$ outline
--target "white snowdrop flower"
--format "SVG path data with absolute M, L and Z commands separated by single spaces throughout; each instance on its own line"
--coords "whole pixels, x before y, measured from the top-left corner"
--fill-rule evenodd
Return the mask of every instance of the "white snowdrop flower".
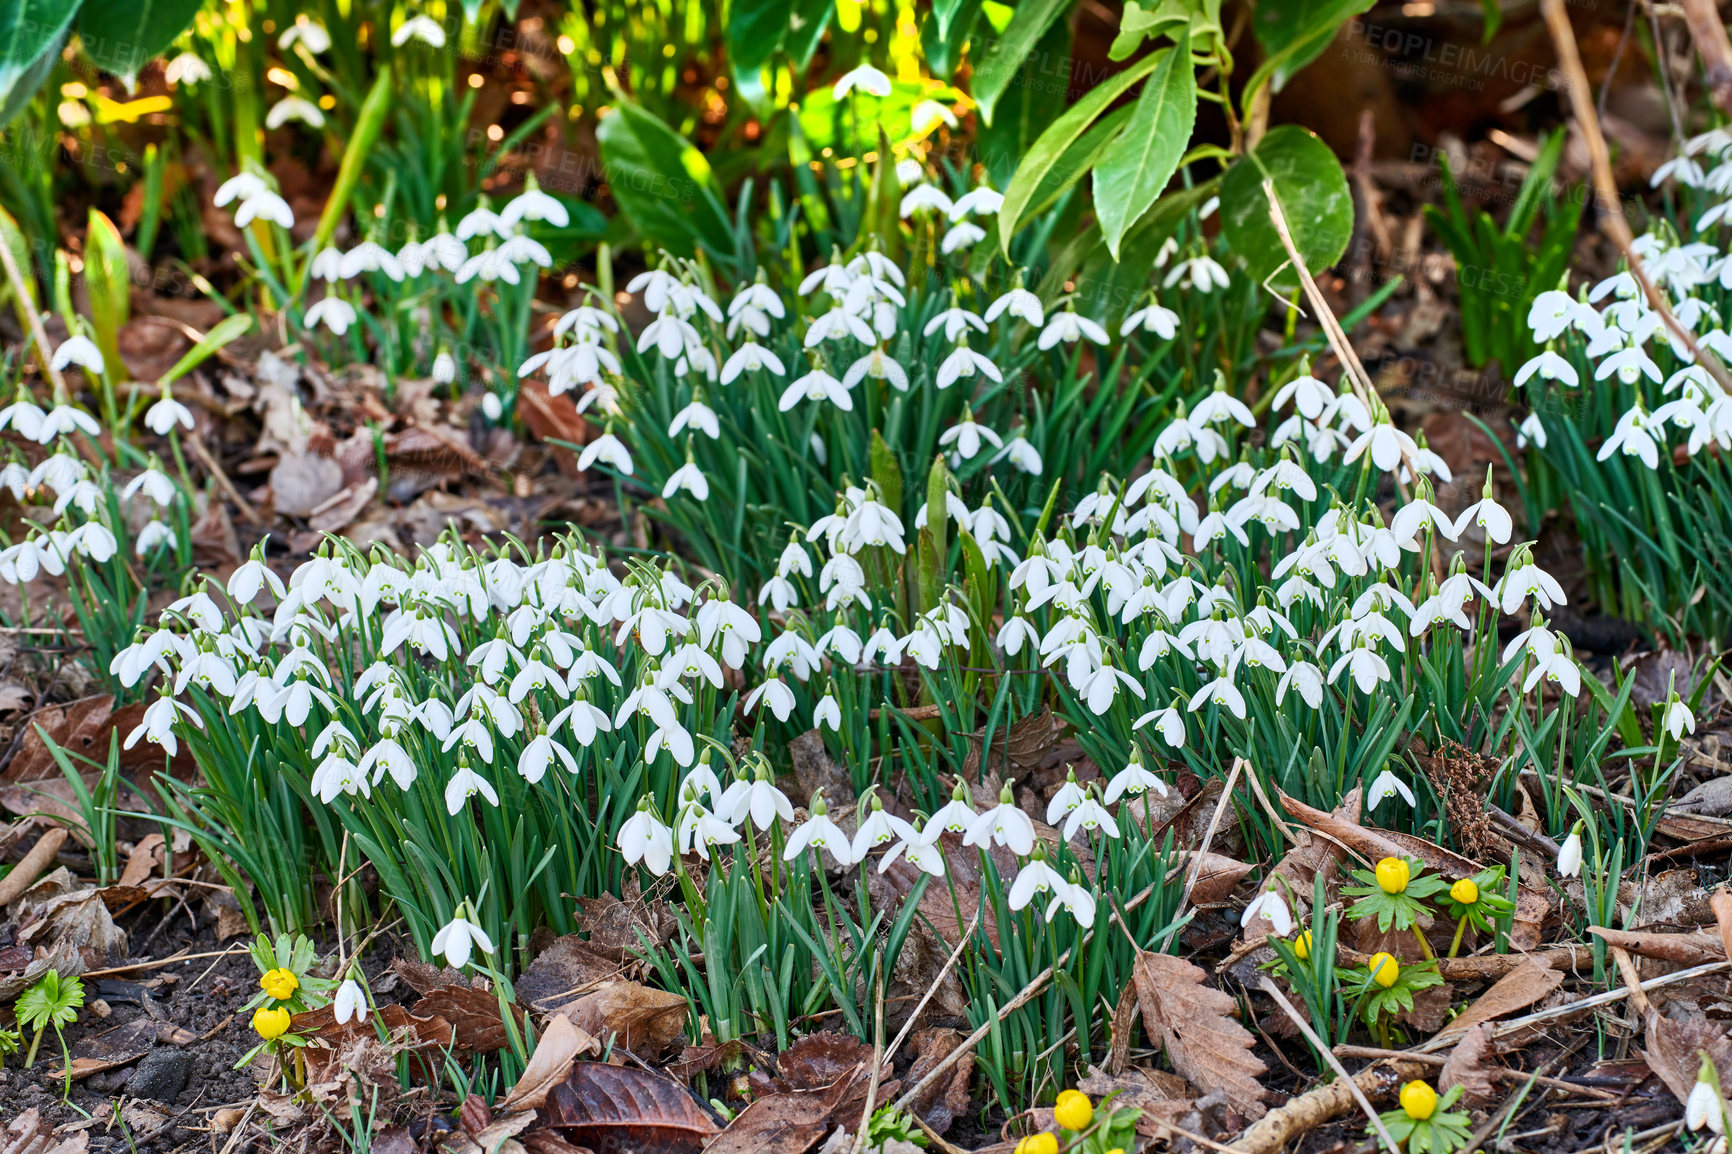
M 1002 373 L 987 357 L 974 351 L 966 343 L 957 346 L 941 364 L 935 382 L 939 389 L 945 389 L 960 379 L 971 379 L 977 374 L 984 375 L 995 383 L 1002 382 Z
M 449 351 L 441 349 L 433 360 L 430 373 L 431 379 L 440 384 L 452 384 L 456 379 L 458 366 L 456 360 Z
M 1042 475 L 1043 462 L 1040 454 L 1025 437 L 1018 435 L 1005 444 L 989 461 L 994 464 L 1007 458 L 1015 469 L 1036 476 Z
M 1021 866 L 1007 898 L 1010 910 L 1019 910 L 1025 908 L 1039 895 L 1048 893 L 1061 894 L 1068 892 L 1069 884 L 1057 871 L 1047 864 L 1043 853 L 1037 853 Z
M 585 471 L 599 461 L 609 465 L 622 474 L 628 476 L 633 474 L 633 461 L 626 447 L 610 430 L 585 446 L 577 462 L 578 471 Z
M 941 254 L 949 255 L 959 250 L 976 244 L 986 236 L 985 230 L 969 222 L 963 222 L 951 225 L 940 245 Z
M 1218 262 L 1206 255 L 1201 255 L 1176 263 L 1163 280 L 1163 287 L 1170 288 L 1188 276 L 1194 290 L 1205 294 L 1228 287 L 1230 283 L 1227 272 Z
M 506 240 L 499 246 L 497 259 L 515 264 L 531 264 L 544 268 L 550 268 L 552 263 L 551 255 L 545 247 L 527 234 L 519 233 Z
M 1659 450 L 1664 444 L 1664 432 L 1662 423 L 1653 420 L 1643 409 L 1639 400 L 1635 406 L 1621 415 L 1612 433 L 1605 441 L 1596 455 L 1597 461 L 1605 461 L 1618 452 L 1637 458 L 1651 470 L 1659 467 Z
M 1594 374 L 1596 380 L 1603 380 L 1615 374 L 1623 384 L 1634 384 L 1640 376 L 1644 376 L 1657 383 L 1661 381 L 1662 375 L 1657 365 L 1639 345 L 1633 344 L 1601 360 Z
M 879 98 L 888 97 L 892 90 L 891 79 L 869 62 L 864 62 L 845 74 L 833 85 L 832 94 L 834 99 L 840 101 L 851 92 L 857 91 Z
M 1291 913 L 1283 898 L 1273 887 L 1264 891 L 1248 905 L 1241 915 L 1241 928 L 1247 927 L 1259 916 L 1267 920 L 1278 937 L 1287 937 L 1294 928 Z
M 74 405 L 60 403 L 44 414 L 37 433 L 37 442 L 46 445 L 61 435 L 81 431 L 93 438 L 100 436 L 101 427 L 90 415 Z M 57 491 L 68 487 L 65 482 L 52 484 Z
M 917 103 L 910 109 L 910 128 L 914 136 L 923 137 L 930 134 L 940 123 L 953 130 L 958 126 L 958 120 L 949 107 L 940 102 L 928 99 Z
M 1122 323 L 1120 329 L 1120 337 L 1128 337 L 1139 329 L 1154 334 L 1164 340 L 1171 340 L 1176 335 L 1180 319 L 1177 313 L 1160 305 L 1151 293 L 1148 305 L 1129 314 Z
M 518 284 L 521 280 L 521 275 L 507 252 L 501 247 L 488 247 L 480 253 L 466 259 L 455 272 L 454 279 L 457 284 L 464 284 L 478 277 L 485 282 L 501 280 L 509 284 Z
M 255 220 L 263 220 L 275 223 L 286 229 L 291 228 L 294 222 L 293 212 L 285 200 L 274 191 L 262 190 L 245 198 L 237 208 L 234 221 L 237 228 L 245 228 Z
M 106 371 L 102 355 L 93 341 L 82 335 L 73 335 L 56 348 L 51 359 L 51 366 L 56 371 L 63 371 L 72 363 L 99 375 Z
M 1200 401 L 1189 416 L 1194 428 L 1231 421 L 1236 422 L 1246 427 L 1254 427 L 1255 421 L 1249 408 L 1226 390 L 1224 378 L 1217 377 L 1217 382 L 1213 390 Z
M 291 120 L 299 120 L 314 128 L 322 128 L 325 124 L 325 117 L 317 105 L 301 97 L 290 95 L 279 101 L 268 110 L 266 117 L 266 128 L 274 130 Z
M 984 845 L 989 841 L 1006 847 L 1019 856 L 1029 854 L 1035 846 L 1035 833 L 1031 819 L 1015 805 L 1010 787 L 1007 783 L 1001 790 L 998 804 L 975 817 L 967 828 L 963 841 L 965 846 Z
M 1706 179 L 1699 164 L 1689 156 L 1680 154 L 1662 163 L 1651 176 L 1650 187 L 1657 188 L 1668 179 L 1675 179 L 1679 184 L 1700 188 Z
M 1393 796 L 1399 796 L 1410 808 L 1416 804 L 1414 795 L 1408 786 L 1389 770 L 1385 768 L 1371 784 L 1367 797 L 1369 809 L 1375 810 L 1383 799 Z
M 772 678 L 763 682 L 748 695 L 743 706 L 744 711 L 749 713 L 756 709 L 761 702 L 766 703 L 778 721 L 786 722 L 791 715 L 796 702 L 792 690 L 779 678 Z
M 456 773 L 452 777 L 445 790 L 445 802 L 448 813 L 454 816 L 463 809 L 468 799 L 480 793 L 494 807 L 500 805 L 497 794 L 489 783 L 469 766 L 467 759 L 462 758 Z M 480 721 L 476 718 L 453 732 L 447 743 L 447 748 L 467 730 L 476 735 L 483 732 Z M 491 745 L 489 737 L 486 747 L 478 744 L 477 751 L 483 755 L 484 760 L 491 761 Z
M 989 323 L 996 322 L 1000 316 L 1006 315 L 1022 319 L 1028 324 L 1038 328 L 1043 326 L 1045 321 L 1044 311 L 1038 296 L 1023 287 L 1020 276 L 1013 287 L 997 298 L 987 307 L 983 318 Z
M 483 954 L 492 955 L 494 948 L 492 941 L 482 928 L 465 918 L 465 912 L 474 917 L 472 904 L 466 902 L 459 905 L 457 913 L 434 937 L 431 947 L 433 955 L 444 957 L 449 966 L 460 970 L 469 963 L 473 950 L 478 948 Z
M 1695 733 L 1696 720 L 1688 705 L 1674 694 L 1666 708 L 1662 720 L 1662 726 L 1675 742 L 1680 740 L 1684 732 Z
M 663 499 L 670 499 L 683 489 L 688 492 L 700 502 L 707 501 L 710 494 L 709 483 L 695 462 L 688 456 L 686 463 L 672 473 L 662 488 Z
M 1324 682 L 1321 671 L 1314 665 L 1304 660 L 1290 663 L 1278 682 L 1276 698 L 1278 706 L 1282 704 L 1288 691 L 1296 689 L 1301 698 L 1311 709 L 1320 708 L 1323 698 Z
M 135 554 L 140 557 L 148 556 L 154 550 L 165 545 L 173 548 L 177 539 L 173 529 L 164 522 L 153 520 L 145 525 L 135 539 Z
M 781 360 L 768 350 L 748 340 L 728 358 L 721 371 L 720 382 L 726 386 L 746 371 L 766 370 L 777 376 L 786 376 L 786 371 Z
M 622 824 L 618 837 L 618 844 L 626 865 L 631 866 L 641 863 L 657 876 L 664 875 L 670 867 L 673 857 L 673 841 L 672 830 L 660 821 L 650 809 L 648 798 L 640 799 L 637 811 Z
M 932 211 L 947 215 L 951 212 L 954 206 L 952 201 L 942 190 L 931 184 L 918 184 L 902 197 L 899 206 L 899 216 L 906 220 L 921 211 Z
M 493 235 L 505 240 L 514 235 L 512 228 L 495 213 L 483 197 L 474 209 L 461 218 L 452 235 L 459 241 L 466 241 L 478 236 Z
M 497 423 L 502 418 L 504 410 L 503 402 L 497 394 L 492 392 L 485 392 L 481 398 L 480 407 L 484 415 L 489 421 Z
M 963 216 L 971 213 L 977 216 L 988 216 L 997 214 L 1003 203 L 1003 195 L 986 185 L 980 185 L 957 199 L 952 206 L 950 217 L 953 222 L 960 221 Z
M 1106 345 L 1110 339 L 1105 330 L 1097 323 L 1068 309 L 1052 314 L 1047 320 L 1037 341 L 1038 347 L 1043 350 L 1050 349 L 1060 342 L 1073 343 L 1084 337 L 1097 344 Z
M 953 447 L 956 455 L 965 461 L 973 459 L 979 453 L 983 443 L 991 444 L 995 449 L 1002 447 L 1003 442 L 996 432 L 974 421 L 970 408 L 966 404 L 961 420 L 940 435 L 939 444 L 943 447 Z
M 569 212 L 558 199 L 542 191 L 532 172 L 527 179 L 525 189 L 505 204 L 499 215 L 500 221 L 507 226 L 514 226 L 525 221 L 543 221 L 561 229 L 569 225 Z
M 872 789 L 865 819 L 859 822 L 856 833 L 850 845 L 850 855 L 854 861 L 863 861 L 871 850 L 895 840 L 906 842 L 918 837 L 909 822 L 885 810 L 877 791 Z
M 1580 834 L 1582 822 L 1578 821 L 1560 848 L 1557 858 L 1556 867 L 1559 874 L 1564 877 L 1574 877 L 1579 875 L 1583 859 L 1583 849 Z
M 38 441 L 45 414 L 21 389 L 17 400 L 0 410 L 0 430 L 11 429 L 29 440 Z M 25 490 L 31 485 L 26 483 L 12 483 L 15 498 L 22 501 Z M 14 466 L 8 465 L 9 470 Z
M 153 502 L 160 507 L 166 507 L 171 504 L 177 491 L 174 481 L 152 465 L 128 482 L 122 491 L 122 501 L 129 501 L 141 490 Z M 15 497 L 20 496 L 21 485 L 14 488 Z
M 147 427 L 159 435 L 166 436 L 177 423 L 189 430 L 194 430 L 195 424 L 192 412 L 165 391 L 163 396 L 146 411 L 144 420 Z
M 333 1004 L 335 1019 L 338 1024 L 346 1024 L 352 1020 L 358 1023 L 364 1023 L 369 1010 L 364 992 L 353 977 L 344 979 L 333 998 Z
M 322 54 L 331 48 L 331 40 L 328 31 L 321 25 L 308 19 L 305 14 L 300 14 L 295 20 L 278 38 L 277 45 L 280 50 L 287 51 L 297 43 L 314 55 Z
M 926 172 L 921 161 L 912 157 L 905 157 L 896 162 L 895 169 L 898 184 L 905 187 L 910 186 L 923 179 Z
M 1530 444 L 1543 450 L 1547 445 L 1547 436 L 1544 424 L 1537 411 L 1529 413 L 1521 422 L 1517 431 L 1517 448 L 1525 448 Z
M 356 321 L 358 314 L 351 304 L 337 296 L 325 296 L 308 308 L 303 317 L 305 327 L 312 330 L 322 323 L 333 333 L 342 337 Z
M 341 270 L 343 255 L 335 246 L 328 246 L 314 256 L 309 267 L 309 274 L 312 279 L 333 282 L 342 278 Z
M 945 877 L 946 866 L 942 850 L 938 843 L 938 832 L 932 827 L 935 832 L 929 833 L 915 829 L 914 836 L 904 839 L 888 850 L 880 861 L 879 872 L 884 873 L 891 867 L 899 856 L 915 867 L 934 877 Z
M 1515 386 L 1520 387 L 1537 374 L 1541 378 L 1555 381 L 1567 387 L 1575 388 L 1579 383 L 1579 377 L 1575 369 L 1566 360 L 1550 349 L 1546 349 L 1522 366 L 1515 378 Z
M 1343 459 L 1344 463 L 1352 463 L 1369 450 L 1372 463 L 1380 471 L 1391 472 L 1401 465 L 1404 456 L 1412 457 L 1420 451 L 1409 435 L 1395 426 L 1384 412 L 1383 418 L 1353 441 Z
M 183 52 L 170 61 L 165 70 L 165 80 L 171 85 L 187 84 L 192 85 L 201 83 L 212 78 L 213 74 L 210 68 L 201 58 L 190 52 Z
M 1127 763 L 1109 782 L 1103 798 L 1108 805 L 1125 796 L 1137 796 L 1149 790 L 1159 797 L 1168 797 L 1168 789 L 1163 779 L 1147 769 L 1142 760 L 1140 752 L 1134 745 Z M 1183 741 L 1182 723 L 1179 744 Z M 1049 824 L 1054 820 L 1049 815 Z
M 908 376 L 902 366 L 879 345 L 870 352 L 856 360 L 845 373 L 843 380 L 844 386 L 851 390 L 861 381 L 868 378 L 887 381 L 900 392 L 908 391 Z
M 1523 693 L 1530 693 L 1544 679 L 1557 684 L 1562 692 L 1572 697 L 1578 696 L 1580 688 L 1580 671 L 1566 644 L 1554 651 L 1538 657 L 1534 668 L 1530 670 L 1523 684 Z
M 827 815 L 827 806 L 820 793 L 813 797 L 807 820 L 795 828 L 790 835 L 783 856 L 785 861 L 792 861 L 811 849 L 822 849 L 829 853 L 838 865 L 845 867 L 853 864 L 856 860 L 850 839 Z
M 778 404 L 779 411 L 787 412 L 802 400 L 818 402 L 827 400 L 845 412 L 852 412 L 853 406 L 848 389 L 844 384 L 822 369 L 815 366 L 808 373 L 793 381 L 781 394 Z
M 1685 1121 L 1690 1130 L 1699 1131 L 1705 1127 L 1715 1134 L 1724 1134 L 1723 1101 L 1715 1086 L 1708 1078 L 1708 1060 L 1705 1054 L 1703 1064 L 1698 1077 L 1687 1097 Z
M 268 190 L 264 180 L 256 174 L 242 171 L 221 184 L 212 200 L 215 207 L 224 207 L 234 200 L 245 201 Z
M 382 271 L 393 281 L 399 282 L 404 279 L 405 271 L 396 256 L 382 246 L 372 241 L 365 241 L 342 255 L 339 264 L 340 276 L 344 279 L 352 279 L 364 272 Z

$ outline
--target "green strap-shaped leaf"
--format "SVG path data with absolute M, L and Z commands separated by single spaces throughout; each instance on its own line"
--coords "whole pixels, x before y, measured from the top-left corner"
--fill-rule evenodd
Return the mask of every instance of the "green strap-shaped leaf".
M 656 116 L 622 97 L 599 126 L 598 135 L 604 170 L 612 194 L 621 211 L 646 243 L 662 246 L 677 255 L 692 257 L 700 243 L 721 256 L 733 253 L 733 230 L 714 188 L 714 181 L 708 163 L 698 150 Z
M 84 0 L 78 15 L 78 31 L 86 53 L 99 68 L 119 76 L 130 90 L 143 66 L 165 50 L 190 23 L 201 6 L 201 0 Z
M 77 0 L 0 0 L 0 127 L 20 111 L 51 71 L 79 7 Z
M 159 384 L 169 384 L 185 375 L 223 347 L 247 332 L 253 326 L 250 314 L 236 313 L 219 322 L 191 349 L 159 379 Z
M 736 76 L 755 71 L 764 65 L 782 44 L 789 27 L 790 16 L 794 6 L 792 0 L 732 0 L 726 26 L 726 40 L 730 60 Z
M 1186 147 L 1195 122 L 1197 100 L 1188 29 L 1181 33 L 1177 46 L 1156 54 L 1160 59 L 1138 99 L 1130 122 L 1094 170 L 1093 184 L 1096 211 L 1106 243 L 1116 261 L 1124 233 L 1152 206 L 1171 178 Z
M 1056 19 L 1070 7 L 1070 0 L 1022 0 L 1001 35 L 992 40 L 974 68 L 970 94 L 979 106 L 982 118 L 990 126 L 997 102 L 1003 95 L 1030 51 Z M 984 30 L 976 26 L 976 39 L 985 39 Z
M 1001 247 L 1008 257 L 1010 239 L 1048 173 L 1083 135 L 1107 107 L 1132 85 L 1150 73 L 1161 61 L 1152 55 L 1102 83 L 1053 122 L 1026 153 L 1006 190 L 998 217 Z
M 1285 292 L 1298 287 L 1298 279 L 1274 226 L 1262 184 L 1265 179 L 1272 180 L 1293 240 L 1307 266 L 1314 274 L 1335 263 L 1344 252 L 1353 230 L 1353 202 L 1343 171 L 1331 150 L 1315 134 L 1295 125 L 1281 125 L 1269 131 L 1251 153 L 1237 161 L 1222 178 L 1220 197 L 1224 232 L 1235 253 L 1243 259 L 1252 278 Z

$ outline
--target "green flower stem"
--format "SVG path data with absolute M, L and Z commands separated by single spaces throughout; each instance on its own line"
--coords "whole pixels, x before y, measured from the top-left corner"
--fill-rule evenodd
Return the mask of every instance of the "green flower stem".
M 1458 923 L 1447 958 L 1453 958 L 1457 956 L 1469 918 L 1468 914 L 1463 914 Z

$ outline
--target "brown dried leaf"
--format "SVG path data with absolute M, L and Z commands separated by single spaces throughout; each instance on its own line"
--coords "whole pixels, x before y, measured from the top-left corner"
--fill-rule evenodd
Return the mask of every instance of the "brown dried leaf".
M 1138 1131 L 1151 1136 L 1154 1132 L 1152 1127 L 1145 1128 L 1145 1122 L 1152 1123 L 1160 1115 L 1170 1115 L 1167 1120 L 1176 1121 L 1179 1115 L 1190 1110 L 1194 1093 L 1185 1078 L 1169 1072 L 1131 1066 L 1115 1076 L 1093 1066 L 1075 1087 L 1097 1101 L 1109 1094 L 1115 1095 L 1111 1101 L 1115 1107 L 1144 1110 L 1145 1118 L 1139 1120 Z
M 783 1085 L 777 1088 L 791 1090 L 812 1090 L 830 1087 L 843 1078 L 850 1077 L 873 1058 L 873 1047 L 849 1034 L 836 1031 L 822 1031 L 797 1039 L 778 1056 L 776 1064 Z
M 605 1150 L 632 1150 L 662 1154 L 695 1154 L 717 1130 L 715 1123 L 690 1092 L 662 1075 L 631 1067 L 618 1067 L 596 1062 L 575 1062 L 568 1077 L 549 1091 L 540 1117 L 568 1141 Z
M 565 1008 L 574 1026 L 604 1041 L 615 1037 L 616 1044 L 647 1060 L 660 1055 L 682 1037 L 688 1001 L 681 996 L 628 981 L 610 981 Z
M 1254 867 L 1235 858 L 1210 851 L 1202 855 L 1202 862 L 1191 893 L 1191 903 L 1196 906 L 1210 906 L 1225 902 L 1239 883 Z M 1196 859 L 1195 851 L 1180 851 L 1174 858 L 1178 878 L 1188 877 Z
M 1139 952 L 1131 972 L 1150 1043 L 1163 1046 L 1174 1068 L 1194 1085 L 1221 1088 L 1236 1111 L 1250 1119 L 1261 1117 L 1266 1108 L 1262 1103 L 1263 1089 L 1257 1080 L 1267 1066 L 1251 1052 L 1255 1037 L 1232 1017 L 1237 1005 L 1232 996 L 1204 984 L 1204 970 L 1172 955 Z
M 1563 983 L 1564 975 L 1562 971 L 1545 967 L 1529 959 L 1520 967 L 1507 974 L 1484 993 L 1449 1025 L 1448 1034 L 1461 1033 L 1481 1024 L 1528 1007 L 1541 1000 Z
M 996 731 L 993 737 L 989 769 L 1000 777 L 1014 776 L 1040 766 L 1063 730 L 1063 723 L 1056 721 L 1049 707 L 1043 705 L 1040 711 Z M 961 776 L 970 781 L 978 779 L 985 735 L 984 728 L 967 735 L 970 745 Z
M 558 1014 L 548 1023 L 537 1041 L 536 1047 L 521 1077 L 500 1105 L 501 1110 L 540 1108 L 553 1085 L 564 1080 L 578 1056 L 586 1053 L 595 1059 L 601 1056 L 603 1048 L 599 1040 L 578 1030 L 565 1014 Z
M 1487 1068 L 1492 1055 L 1488 1026 L 1482 1023 L 1472 1027 L 1453 1048 L 1439 1074 L 1438 1090 L 1446 1091 L 1456 1085 L 1461 1085 L 1470 1104 L 1483 1106 L 1493 1101 L 1496 1093 L 1494 1074 Z
M 97 968 L 126 953 L 127 933 L 115 924 L 99 891 L 91 888 L 66 893 L 50 898 L 42 908 L 38 919 L 18 934 L 19 943 L 35 948 L 50 947 L 57 951 L 69 948 L 77 952 L 84 962 L 84 968 Z
M 970 1099 L 969 1086 L 974 1066 L 974 1058 L 971 1051 L 958 1059 L 946 1074 L 910 1103 L 909 1109 L 937 1134 L 944 1135 L 956 1119 L 969 1111 Z M 909 1039 L 914 1058 L 905 1081 L 915 1086 L 962 1042 L 964 1036 L 956 1029 L 934 1028 L 917 1031 Z
M 1681 1104 L 1685 1103 L 1700 1071 L 1700 1055 L 1705 1051 L 1719 1070 L 1732 1070 L 1732 1041 L 1723 1025 L 1713 1023 L 1700 1014 L 1683 1018 L 1667 1018 L 1657 1010 L 1650 1010 L 1646 1023 L 1646 1059 L 1649 1066 Z
M 149 1051 L 157 1042 L 158 1024 L 150 1017 L 142 1017 L 130 1023 L 81 1039 L 70 1047 L 71 1065 L 71 1079 L 76 1080 L 135 1061 Z M 65 1078 L 66 1071 L 63 1065 L 52 1073 L 53 1078 Z
M 612 960 L 592 950 L 589 944 L 576 935 L 567 935 L 557 939 L 538 954 L 513 987 L 519 1000 L 533 1006 L 538 1012 L 549 1013 L 559 1010 L 599 983 L 619 975 L 621 966 L 617 960 Z
M 306 453 L 283 455 L 271 470 L 270 483 L 274 508 L 279 514 L 304 519 L 343 489 L 343 470 L 333 458 Z
M 447 985 L 429 991 L 414 1007 L 416 1014 L 442 1018 L 451 1023 L 456 1049 L 474 1052 L 494 1052 L 502 1049 L 509 1043 L 509 1035 L 500 1012 L 498 997 L 494 993 L 456 985 Z M 513 1004 L 511 1008 L 521 1037 L 523 1014 L 522 1008 Z

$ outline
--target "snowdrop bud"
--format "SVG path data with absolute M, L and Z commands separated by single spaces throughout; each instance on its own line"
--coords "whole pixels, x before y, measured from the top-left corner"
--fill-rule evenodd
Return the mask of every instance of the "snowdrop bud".
M 1560 875 L 1566 877 L 1579 876 L 1583 855 L 1580 833 L 1583 823 L 1578 821 L 1561 847 L 1557 859 L 1557 869 Z
M 455 359 L 448 350 L 441 349 L 433 361 L 431 369 L 431 376 L 439 384 L 449 384 L 455 381 L 457 373 L 457 364 Z
M 503 404 L 497 394 L 489 392 L 482 397 L 481 406 L 483 412 L 488 419 L 495 422 L 499 421 L 503 414 Z

